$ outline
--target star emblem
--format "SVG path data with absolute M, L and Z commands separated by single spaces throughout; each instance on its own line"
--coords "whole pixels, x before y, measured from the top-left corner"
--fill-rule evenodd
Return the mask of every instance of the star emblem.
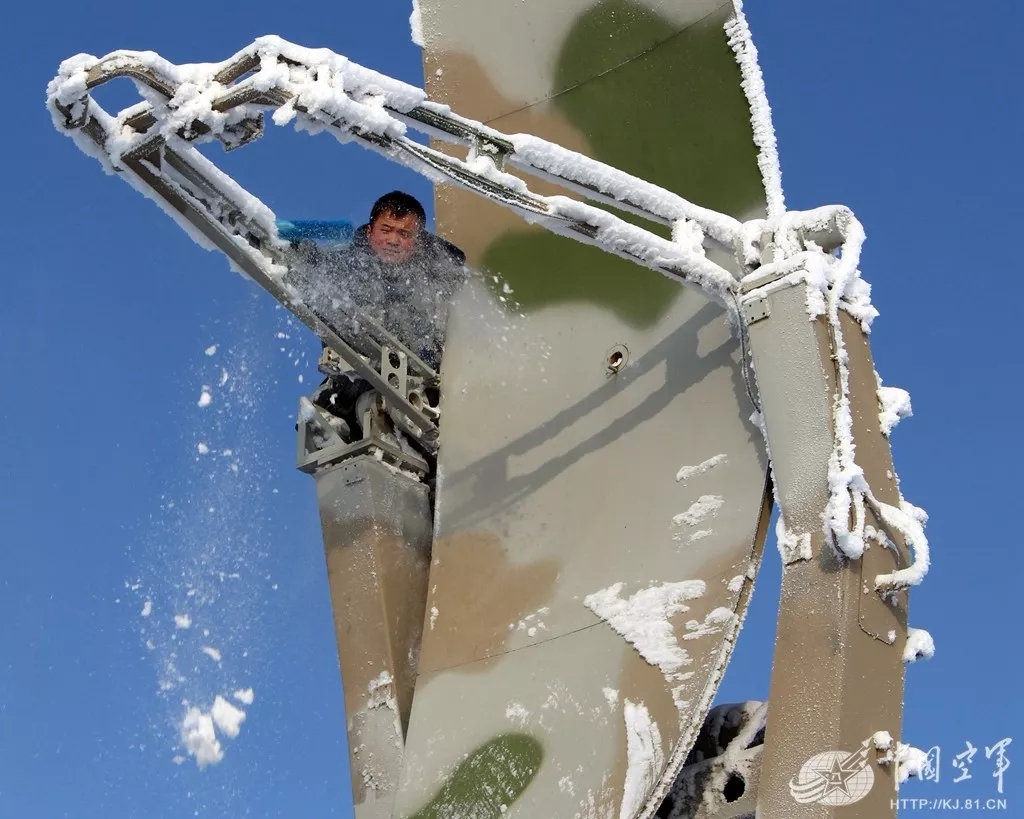
M 850 757 L 842 758 L 836 755 L 829 768 L 814 773 L 824 781 L 825 789 L 824 797 L 839 790 L 846 796 L 851 796 L 848 784 L 861 770 L 849 765 Z

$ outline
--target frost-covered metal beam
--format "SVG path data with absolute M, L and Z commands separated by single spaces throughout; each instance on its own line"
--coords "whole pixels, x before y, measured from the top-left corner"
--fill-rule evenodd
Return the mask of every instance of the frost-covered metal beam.
M 406 422 L 406 428 L 432 450 L 436 448 L 437 425 L 422 409 L 419 392 L 394 390 L 380 371 L 386 348 L 397 351 L 417 381 L 435 382 L 438 374 L 390 333 L 350 304 L 329 315 L 304 299 L 295 283 L 296 260 L 287 243 L 277 238 L 275 216 L 266 205 L 239 186 L 188 143 L 212 131 L 196 121 L 172 134 L 163 133 L 152 103 L 136 105 L 112 117 L 90 98 L 80 108 L 51 99 L 52 109 L 83 150 L 97 158 L 108 172 L 115 172 L 146 196 L 159 204 L 200 246 L 226 254 L 232 267 L 257 282 L 351 364 L 354 370 L 383 394 Z M 91 87 L 117 77 L 131 77 L 148 96 L 169 94 L 172 88 L 160 75 L 138 61 L 115 59 L 97 64 L 86 76 L 84 85 Z M 224 125 L 217 135 L 229 147 L 246 143 L 262 132 L 260 121 L 243 115 Z M 360 328 L 358 334 L 337 323 L 341 314 Z M 241 67 L 236 63 L 219 76 L 229 76 Z
M 96 119 L 108 125 L 101 160 L 113 171 L 123 165 L 122 158 L 148 151 L 160 143 L 219 141 L 231 149 L 246 144 L 259 136 L 264 111 L 270 109 L 277 125 L 293 122 L 298 130 L 330 132 L 341 142 L 355 141 L 438 182 L 453 183 L 507 206 L 529 221 L 641 264 L 698 289 L 732 310 L 735 277 L 705 255 L 704 241 L 737 251 L 745 235 L 737 219 L 696 206 L 679 196 L 599 162 L 529 135 L 506 135 L 451 113 L 447 107 L 430 102 L 420 89 L 369 70 L 327 50 L 306 49 L 276 37 L 262 37 L 223 63 L 177 66 L 150 52 L 118 51 L 101 59 L 83 54 L 65 61 L 47 93 L 57 127 L 74 135 Z M 542 196 L 531 191 L 523 180 L 498 168 L 504 161 L 556 181 L 591 198 L 672 226 L 676 241 L 666 240 L 595 206 L 563 196 Z M 148 102 L 111 117 L 92 98 L 89 90 L 118 77 L 132 78 Z M 462 160 L 420 144 L 407 135 L 408 127 L 470 147 L 470 155 Z M 78 141 L 82 149 L 96 156 L 95 149 Z
M 741 300 L 760 400 L 758 418 L 767 444 L 780 516 L 777 538 L 784 566 L 765 745 L 759 777 L 758 814 L 767 817 L 854 817 L 866 819 L 895 815 L 893 799 L 903 774 L 895 770 L 892 754 L 872 738 L 901 735 L 905 660 L 912 644 L 908 627 L 908 586 L 920 582 L 928 566 L 928 545 L 919 522 L 920 514 L 901 498 L 887 438 L 888 430 L 867 335 L 874 316 L 866 284 L 855 275 L 863 235 L 849 211 L 825 208 L 816 213 L 787 216 L 765 240 L 765 264 L 743 281 Z M 841 764 L 843 790 L 818 776 L 816 765 Z M 819 244 L 844 248 L 839 258 L 821 252 Z

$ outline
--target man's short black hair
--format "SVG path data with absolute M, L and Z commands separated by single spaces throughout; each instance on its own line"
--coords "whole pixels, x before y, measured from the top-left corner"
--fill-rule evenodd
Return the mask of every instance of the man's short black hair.
M 416 198 L 402 191 L 393 191 L 379 198 L 372 207 L 370 217 L 370 225 L 374 223 L 380 215 L 387 213 L 397 218 L 401 218 L 409 214 L 417 215 L 419 222 L 419 226 L 421 230 L 425 228 L 426 216 L 423 206 Z

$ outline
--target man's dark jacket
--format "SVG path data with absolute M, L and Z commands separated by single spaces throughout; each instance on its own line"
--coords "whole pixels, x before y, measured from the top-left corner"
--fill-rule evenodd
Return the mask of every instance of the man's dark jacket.
M 465 281 L 465 255 L 456 246 L 427 231 L 422 232 L 414 256 L 407 263 L 395 264 L 380 260 L 370 246 L 368 238 L 369 225 L 363 225 L 355 231 L 352 242 L 347 246 L 322 248 L 310 242 L 302 242 L 299 247 L 309 268 L 304 277 L 303 293 L 319 310 L 328 313 L 362 312 L 378 322 L 435 369 L 439 367 L 444 347 L 444 337 L 451 300 Z

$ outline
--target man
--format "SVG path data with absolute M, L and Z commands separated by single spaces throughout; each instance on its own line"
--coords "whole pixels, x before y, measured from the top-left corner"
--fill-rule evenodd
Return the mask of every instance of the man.
M 457 247 L 425 230 L 426 215 L 420 202 L 405 192 L 394 191 L 378 199 L 371 210 L 369 222 L 355 230 L 350 245 L 323 248 L 308 239 L 310 223 L 279 223 L 279 235 L 287 239 L 297 238 L 311 272 L 305 275 L 310 300 L 323 310 L 326 304 L 354 307 L 382 325 L 435 370 L 440 367 L 449 303 L 465 279 L 464 254 Z M 344 420 L 352 433 L 359 427 L 357 403 L 373 387 L 352 372 L 327 377 L 314 394 L 313 402 Z

